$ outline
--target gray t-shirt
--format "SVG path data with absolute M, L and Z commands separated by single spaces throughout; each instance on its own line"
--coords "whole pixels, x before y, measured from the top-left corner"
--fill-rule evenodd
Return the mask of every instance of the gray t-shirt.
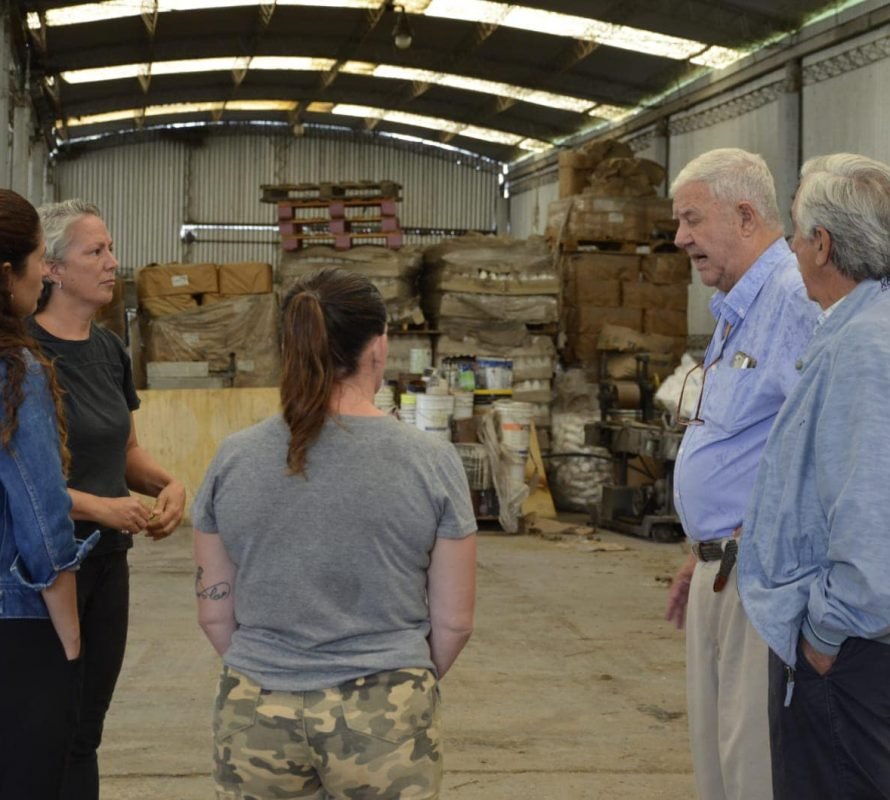
M 219 534 L 237 570 L 234 591 L 237 630 L 223 660 L 269 689 L 296 691 L 327 688 L 364 675 L 405 667 L 433 668 L 427 641 L 430 627 L 426 595 L 427 571 L 436 537 L 463 538 L 477 530 L 464 469 L 453 445 L 389 417 L 340 417 L 338 422 L 329 419 L 308 454 L 306 477 L 289 474 L 285 465 L 290 432 L 280 414 L 227 438 L 217 452 L 191 510 L 194 529 Z

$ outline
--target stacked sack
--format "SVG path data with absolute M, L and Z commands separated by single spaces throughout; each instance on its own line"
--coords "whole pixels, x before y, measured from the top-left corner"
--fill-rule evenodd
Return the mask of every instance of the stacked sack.
M 560 284 L 549 248 L 542 236 L 523 240 L 473 234 L 448 240 L 425 250 L 422 301 L 425 314 L 442 330 L 449 324 L 458 324 L 465 328 L 486 329 L 493 321 L 518 331 L 528 325 L 544 325 L 558 322 Z
M 280 368 L 277 303 L 273 290 L 271 265 L 256 262 L 221 264 L 184 264 L 150 265 L 138 270 L 136 277 L 145 354 L 147 362 L 208 362 L 210 372 L 229 377 L 233 386 L 271 386 L 277 384 Z
M 385 302 L 390 326 L 408 324 L 419 325 L 424 322 L 419 296 L 419 278 L 422 261 L 421 251 L 414 247 L 405 247 L 395 250 L 377 246 L 361 246 L 346 250 L 337 250 L 329 246 L 317 245 L 291 252 L 282 250 L 278 270 L 278 284 L 282 292 L 286 292 L 295 280 L 304 275 L 325 267 L 338 267 L 367 276 L 379 290 Z

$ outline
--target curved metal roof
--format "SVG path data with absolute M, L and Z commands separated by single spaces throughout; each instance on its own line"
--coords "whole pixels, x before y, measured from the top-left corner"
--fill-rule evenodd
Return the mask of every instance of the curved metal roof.
M 112 0 L 88 3 L 65 0 L 27 0 L 16 4 L 15 39 L 27 64 L 40 127 L 52 146 L 65 153 L 66 143 L 139 131 L 156 126 L 286 124 L 298 135 L 309 126 L 332 126 L 409 137 L 458 148 L 504 162 L 558 145 L 568 137 L 612 123 L 667 91 L 736 60 L 769 39 L 795 30 L 826 5 L 825 0 L 679 0 L 673 3 L 656 0 L 525 0 L 524 4 L 471 0 L 406 0 L 404 7 L 414 39 L 409 49 L 396 49 L 392 35 L 402 9 L 386 0 Z

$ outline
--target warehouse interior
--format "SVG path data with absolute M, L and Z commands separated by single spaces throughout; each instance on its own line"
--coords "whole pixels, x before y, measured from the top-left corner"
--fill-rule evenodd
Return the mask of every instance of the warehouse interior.
M 669 184 L 691 159 L 716 147 L 738 147 L 762 155 L 773 174 L 786 231 L 801 164 L 815 155 L 844 151 L 889 161 L 890 4 L 876 0 L 590 1 L 412 0 L 24 0 L 2 4 L 0 111 L 8 135 L 0 145 L 0 180 L 36 205 L 77 197 L 98 205 L 115 241 L 119 286 L 101 321 L 128 344 L 141 400 L 139 440 L 194 493 L 222 439 L 279 411 L 279 299 L 295 278 L 333 264 L 370 276 L 386 301 L 391 349 L 378 407 L 456 444 L 464 462 L 481 531 L 478 624 L 465 658 L 446 682 L 448 758 L 443 796 L 458 798 L 688 798 L 694 794 L 686 731 L 683 637 L 661 620 L 667 586 L 688 551 L 670 500 L 670 470 L 681 436 L 670 416 L 681 399 L 683 376 L 703 351 L 714 326 L 708 289 L 674 240 Z M 102 770 L 110 800 L 208 797 L 209 711 L 218 663 L 194 625 L 188 531 L 164 543 L 138 542 L 134 552 L 130 646 L 103 745 Z

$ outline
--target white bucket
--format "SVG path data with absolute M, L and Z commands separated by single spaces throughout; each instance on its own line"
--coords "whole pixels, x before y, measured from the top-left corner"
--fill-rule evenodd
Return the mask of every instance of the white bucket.
M 508 448 L 519 453 L 527 453 L 529 448 L 530 425 L 534 417 L 534 406 L 530 403 L 515 401 L 497 401 L 496 407 L 500 424 L 501 441 Z
M 453 416 L 455 420 L 459 420 L 472 418 L 473 414 L 474 398 L 473 393 L 467 392 L 456 392 L 453 394 L 454 400 L 454 412 Z
M 400 412 L 399 416 L 402 421 L 416 427 L 416 412 L 417 394 L 407 392 L 400 395 Z
M 513 363 L 511 359 L 497 358 L 477 358 L 476 364 L 481 387 L 488 390 L 504 390 L 512 388 L 513 376 Z
M 409 368 L 411 373 L 416 374 L 423 373 L 426 368 L 432 366 L 432 350 L 429 348 L 411 348 L 409 352 Z
M 418 394 L 417 399 L 416 412 L 416 426 L 421 430 L 431 433 L 450 442 L 451 434 L 450 429 L 451 419 L 454 409 L 454 397 L 449 395 Z

